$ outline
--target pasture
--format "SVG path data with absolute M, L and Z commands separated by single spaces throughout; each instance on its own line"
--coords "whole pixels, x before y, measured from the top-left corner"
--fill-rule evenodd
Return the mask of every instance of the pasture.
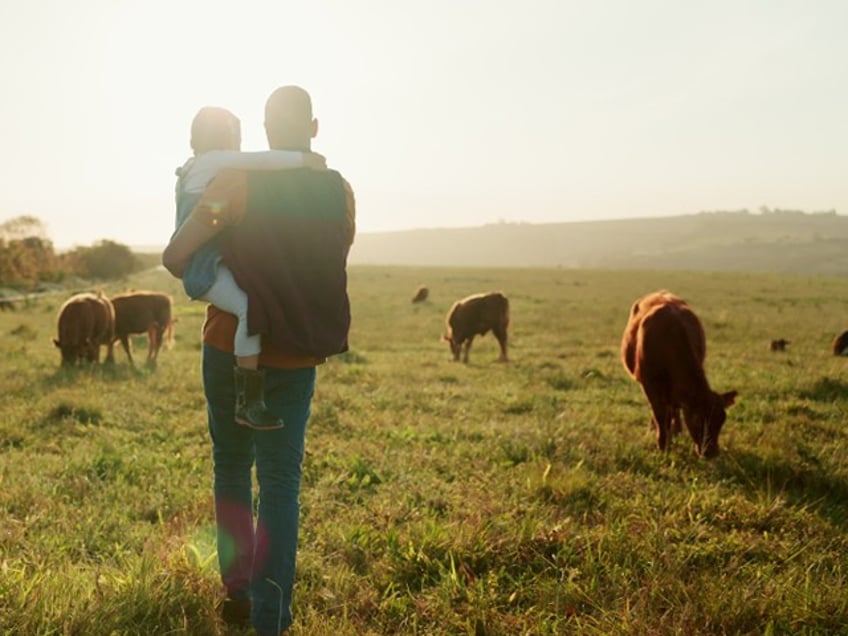
M 307 441 L 293 635 L 301 636 L 426 635 L 843 634 L 848 630 L 848 359 L 831 355 L 832 338 L 848 328 L 848 284 L 841 278 L 755 274 L 563 270 L 398 268 L 357 266 L 350 269 L 352 313 L 351 351 L 321 366 Z M 213 529 L 210 454 L 199 374 L 199 333 L 204 305 L 190 302 L 165 272 L 149 272 L 108 290 L 151 289 L 175 295 L 175 346 L 161 351 L 157 370 L 130 367 L 118 346 L 115 366 L 61 371 L 52 339 L 60 297 L 41 299 L 15 311 L 0 312 L 0 633 L 28 635 L 213 635 L 229 633 L 216 617 L 219 586 Z M 703 321 L 707 338 L 706 373 L 715 391 L 739 390 L 720 439 L 722 453 L 712 461 L 698 459 L 684 430 L 666 454 L 656 451 L 646 400 L 619 363 L 619 342 L 633 299 L 661 287 L 683 296 Z M 491 334 L 475 340 L 468 365 L 453 362 L 441 336 L 450 303 L 473 292 L 501 290 L 510 298 L 510 364 L 496 364 L 498 348 Z M 421 283 L 431 292 L 424 303 L 409 302 Z M 770 352 L 771 339 L 790 340 L 784 352 Z

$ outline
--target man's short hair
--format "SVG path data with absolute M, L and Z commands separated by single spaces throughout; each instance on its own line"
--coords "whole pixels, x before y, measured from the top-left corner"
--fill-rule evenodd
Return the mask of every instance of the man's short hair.
M 229 110 L 219 107 L 207 106 L 200 109 L 195 116 L 191 125 L 191 146 L 196 155 L 212 150 L 227 150 L 240 148 L 241 139 L 240 120 Z
M 313 115 L 311 98 L 308 92 L 299 86 L 290 85 L 278 88 L 270 95 L 266 103 L 265 112 L 265 119 L 266 125 L 271 124 L 275 126 L 297 127 L 307 127 L 311 125 L 313 120 Z

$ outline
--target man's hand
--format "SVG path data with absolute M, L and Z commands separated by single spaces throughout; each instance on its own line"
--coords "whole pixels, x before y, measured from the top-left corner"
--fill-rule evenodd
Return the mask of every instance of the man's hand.
M 326 169 L 326 158 L 321 154 L 313 152 L 303 152 L 303 166 L 311 169 L 322 170 Z
M 193 253 L 207 241 L 224 227 L 220 224 L 206 225 L 191 215 L 174 235 L 162 254 L 162 261 L 165 268 L 173 275 L 178 278 L 182 278 L 183 271 Z

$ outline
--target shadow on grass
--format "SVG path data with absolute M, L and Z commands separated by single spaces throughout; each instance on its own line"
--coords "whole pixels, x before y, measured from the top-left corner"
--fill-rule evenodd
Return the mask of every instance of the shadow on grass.
M 824 402 L 844 401 L 848 399 L 848 383 L 841 380 L 826 377 L 822 377 L 810 387 L 799 391 L 798 396 L 802 399 L 807 399 L 815 401 Z
M 114 364 L 94 364 L 86 366 L 70 367 L 58 367 L 53 373 L 42 378 L 40 384 L 43 389 L 52 389 L 75 385 L 83 378 L 88 377 L 94 380 L 110 383 L 115 382 L 122 382 L 132 379 L 146 378 L 155 372 L 155 368 L 146 366 L 136 367 L 126 364 Z
M 772 493 L 781 493 L 792 504 L 805 506 L 839 526 L 848 526 L 848 480 L 832 476 L 824 471 L 810 467 L 794 465 L 786 461 L 765 457 L 744 451 L 737 451 L 732 452 L 732 458 L 727 456 L 717 465 L 718 472 L 725 478 L 729 478 L 742 485 L 744 490 L 751 494 L 767 492 Z

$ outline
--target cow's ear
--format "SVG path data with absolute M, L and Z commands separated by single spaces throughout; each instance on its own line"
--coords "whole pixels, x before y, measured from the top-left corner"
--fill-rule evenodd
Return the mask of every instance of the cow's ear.
M 733 405 L 738 394 L 736 390 L 728 392 L 722 394 L 721 397 L 724 403 L 725 409 Z
M 61 345 L 58 339 L 53 338 L 52 341 L 54 345 L 58 348 L 61 348 Z

